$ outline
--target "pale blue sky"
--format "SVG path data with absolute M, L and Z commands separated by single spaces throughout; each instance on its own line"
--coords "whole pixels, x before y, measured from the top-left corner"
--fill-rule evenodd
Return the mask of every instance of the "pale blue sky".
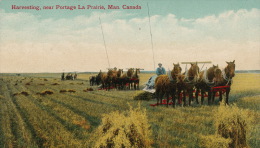
M 231 61 L 236 60 L 237 70 L 260 70 L 260 1 L 246 0 L 217 0 L 168 0 L 65 0 L 0 0 L 0 72 L 59 72 L 64 71 L 93 71 L 106 70 L 108 66 L 106 54 L 99 22 L 99 16 L 101 19 L 111 67 L 125 68 L 134 67 L 144 68 L 146 70 L 153 70 L 153 64 L 149 25 L 149 21 L 147 13 L 147 2 L 149 2 L 155 58 L 155 63 L 161 63 L 168 69 L 172 69 L 172 63 L 194 61 L 212 61 L 213 64 L 218 64 L 222 67 L 226 66 L 226 61 Z M 33 10 L 11 10 L 11 5 L 23 6 L 30 5 L 48 6 L 49 5 L 90 5 L 109 5 L 138 5 L 143 8 L 140 10 L 71 10 L 43 10 L 39 11 Z

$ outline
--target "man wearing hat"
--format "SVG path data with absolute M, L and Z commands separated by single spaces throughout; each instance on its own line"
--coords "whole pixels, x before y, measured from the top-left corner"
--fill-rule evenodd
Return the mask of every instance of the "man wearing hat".
M 156 70 L 156 75 L 152 76 L 148 81 L 146 84 L 146 87 L 142 90 L 152 93 L 156 92 L 155 91 L 154 87 L 155 83 L 155 79 L 160 75 L 166 74 L 165 68 L 161 66 L 163 65 L 160 63 L 157 65 L 159 66 Z
M 159 66 L 156 70 L 156 72 L 157 76 L 161 75 L 166 74 L 165 68 L 161 66 L 163 65 L 160 63 L 157 65 Z

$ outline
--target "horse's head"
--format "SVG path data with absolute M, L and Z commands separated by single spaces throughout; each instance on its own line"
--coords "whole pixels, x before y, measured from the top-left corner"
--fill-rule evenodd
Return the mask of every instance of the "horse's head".
M 107 73 L 108 76 L 112 76 L 114 72 L 113 73 L 113 69 L 109 69 Z
M 140 74 L 140 68 L 136 68 L 135 71 L 136 74 Z
M 191 63 L 191 66 L 188 72 L 189 72 L 189 76 L 194 76 L 195 77 L 199 75 L 199 68 L 197 64 L 197 61 L 196 63 L 192 64 L 194 63 Z
M 134 72 L 134 68 L 129 68 L 127 72 L 127 76 L 129 77 L 133 77 L 132 76 Z
M 216 69 L 217 67 L 218 69 L 218 65 L 215 65 L 213 64 L 212 68 Z
M 175 74 L 173 75 L 177 75 L 181 73 L 182 69 L 182 67 L 181 69 L 179 62 L 178 64 L 174 64 L 173 62 L 173 67 L 174 65 L 172 72 L 173 73 Z
M 118 69 L 117 74 L 118 78 L 119 77 L 123 74 L 123 69 Z
M 102 74 L 102 72 L 101 69 L 97 76 L 100 77 Z
M 225 72 L 227 76 L 227 77 L 231 78 L 235 76 L 235 60 L 232 62 L 225 62 L 228 64 L 226 68 L 225 67 Z

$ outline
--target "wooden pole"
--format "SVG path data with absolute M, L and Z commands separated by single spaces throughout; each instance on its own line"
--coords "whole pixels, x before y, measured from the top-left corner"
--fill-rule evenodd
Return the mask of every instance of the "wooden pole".
M 209 61 L 201 61 L 199 62 L 181 62 L 181 64 L 196 64 L 194 63 L 201 64 L 211 64 L 213 62 Z

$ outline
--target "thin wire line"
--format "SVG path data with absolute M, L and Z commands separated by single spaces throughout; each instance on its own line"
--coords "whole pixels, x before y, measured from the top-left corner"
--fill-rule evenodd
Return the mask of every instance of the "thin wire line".
M 150 17 L 149 6 L 147 2 L 148 11 L 149 21 L 150 32 L 151 40 L 152 50 L 153 56 L 154 70 L 155 68 L 155 62 L 154 53 L 153 42 L 152 33 L 150 19 Z
M 101 21 L 100 16 L 99 18 L 100 24 L 103 38 L 104 45 L 106 52 L 108 63 L 110 69 L 110 64 L 107 50 L 106 45 L 105 39 L 104 35 Z

